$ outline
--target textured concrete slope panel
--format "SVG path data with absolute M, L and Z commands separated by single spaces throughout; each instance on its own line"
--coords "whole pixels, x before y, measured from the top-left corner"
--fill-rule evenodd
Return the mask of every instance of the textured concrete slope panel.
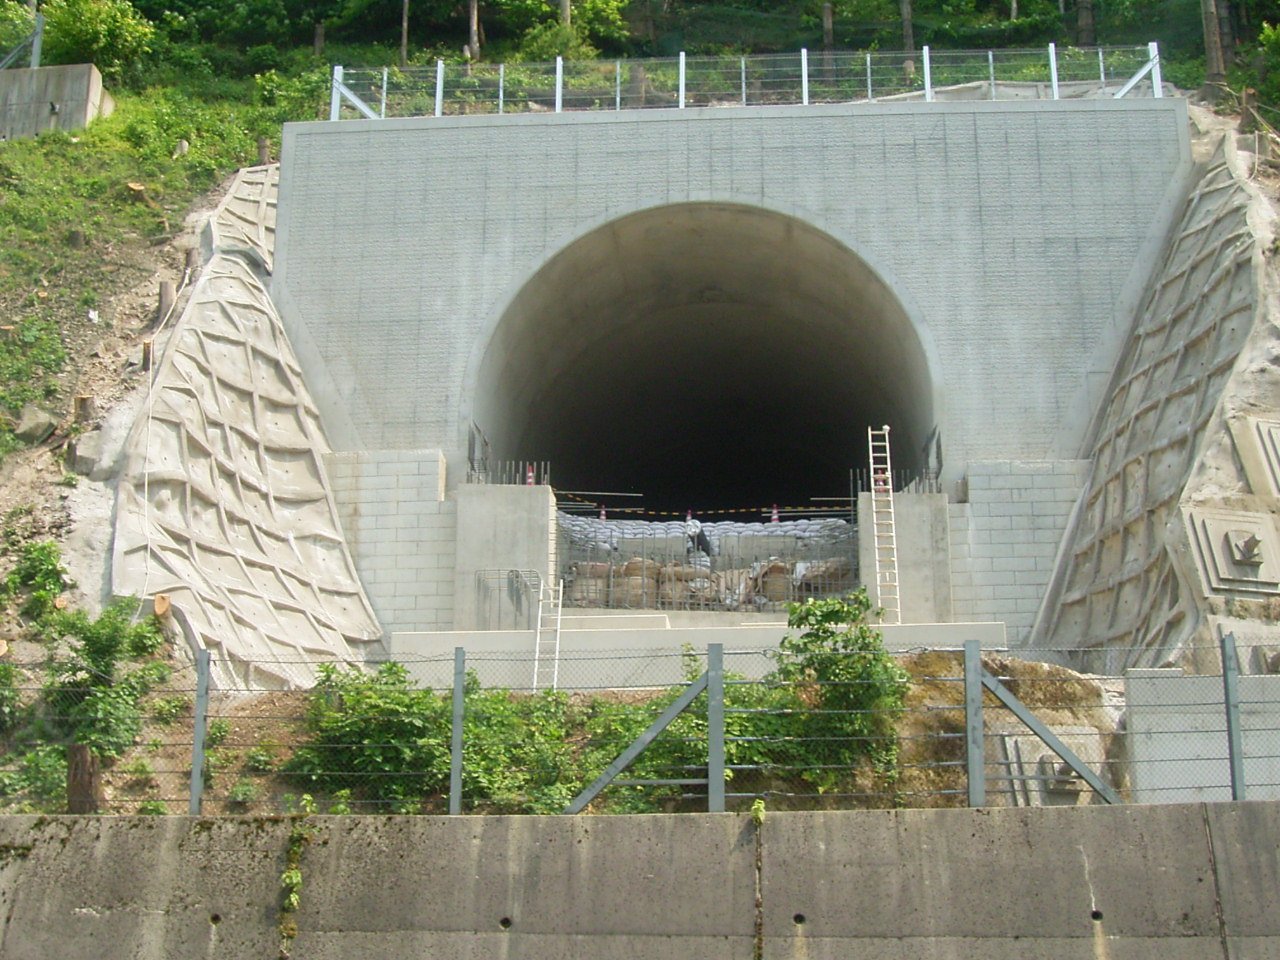
M 1144 246 L 1163 237 L 1190 168 L 1184 104 L 1177 100 L 1042 104 L 903 104 L 543 116 L 475 117 L 286 125 L 278 255 L 273 289 L 337 449 L 417 448 L 438 444 L 458 463 L 478 388 L 473 378 L 502 317 L 551 258 L 585 236 L 631 214 L 671 205 L 716 203 L 793 217 L 863 264 L 900 304 L 904 334 L 919 337 L 929 359 L 948 464 L 983 458 L 1074 457 L 1118 353 L 1133 304 L 1124 300 L 1150 269 Z M 649 248 L 656 257 L 667 239 L 655 234 Z M 733 244 L 717 244 L 719 255 L 732 260 Z
M 361 660 L 351 647 L 376 641 L 381 633 L 365 598 L 343 539 L 321 463 L 327 448 L 317 415 L 276 314 L 258 276 L 240 256 L 214 256 L 172 336 L 153 383 L 149 411 L 140 416 L 129 439 L 127 463 L 119 485 L 112 585 L 116 593 L 143 596 L 168 593 L 191 644 L 215 651 L 220 686 L 247 680 L 288 685 L 311 681 L 316 659 Z
M 246 168 L 239 171 L 227 196 L 208 223 L 210 247 L 225 253 L 247 251 L 258 258 L 269 273 L 272 268 L 274 256 L 279 169 L 278 163 L 263 166 Z
M 1238 357 L 1251 336 L 1270 338 L 1260 290 L 1264 262 L 1256 231 L 1272 218 L 1268 204 L 1243 180 L 1231 145 L 1223 141 L 1190 199 L 1139 315 L 1110 396 L 1099 418 L 1092 474 L 1080 506 L 1051 610 L 1032 644 L 1056 648 L 1106 648 L 1105 670 L 1160 663 L 1187 642 L 1199 627 L 1205 589 L 1193 563 L 1177 561 L 1184 540 L 1183 505 L 1189 498 L 1218 500 L 1223 491 L 1248 489 L 1232 460 L 1223 404 L 1233 394 Z M 1258 396 L 1246 405 L 1276 408 L 1277 397 Z M 1204 484 L 1194 480 L 1194 472 L 1214 474 Z M 1226 450 L 1206 459 L 1206 451 L 1226 445 Z

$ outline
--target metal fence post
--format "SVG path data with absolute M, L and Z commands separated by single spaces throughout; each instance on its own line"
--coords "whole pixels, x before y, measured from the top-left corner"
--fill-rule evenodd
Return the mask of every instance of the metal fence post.
M 682 50 L 679 54 L 678 79 L 679 89 L 679 109 L 685 108 L 686 90 L 686 53 Z
M 388 75 L 389 71 L 385 66 L 382 71 L 381 95 L 380 102 L 380 117 L 385 119 L 386 115 Z
M 504 113 L 505 77 L 505 63 L 499 64 L 498 93 L 497 109 L 499 114 Z
M 964 676 L 967 784 L 968 788 L 968 804 L 971 808 L 984 806 L 986 801 L 983 712 L 983 691 L 980 643 L 976 640 L 967 640 L 964 645 Z
M 992 101 L 997 100 L 997 95 L 996 78 L 994 64 L 994 56 L 993 51 L 988 50 L 988 57 L 989 77 L 991 96 Z
M 802 94 L 802 105 L 809 105 L 809 74 L 808 55 L 807 48 L 801 48 Z
M 746 56 L 740 57 L 740 72 L 741 94 L 742 104 L 744 107 L 748 105 L 747 88 Z
M 1102 47 L 1098 47 L 1097 51 L 1101 88 L 1100 92 L 1105 93 L 1106 89 L 1106 73 L 1104 55 Z
M 874 99 L 873 95 L 872 78 L 872 70 L 871 53 L 865 54 L 866 72 L 866 82 L 867 98 L 869 101 Z
M 193 816 L 200 816 L 204 782 L 205 742 L 209 700 L 210 654 L 207 649 L 201 649 L 196 651 L 196 663 L 197 683 L 193 725 L 193 735 L 191 769 L 190 773 L 189 814 Z
M 434 116 L 439 117 L 443 115 L 443 101 L 444 85 L 445 65 L 442 59 L 437 60 L 436 74 Z
M 620 60 L 615 60 L 615 111 L 620 111 L 621 107 L 621 81 L 622 73 Z
M 1220 640 L 1228 753 L 1232 799 L 1239 801 L 1246 799 L 1246 785 L 1238 683 L 1239 679 L 1238 655 L 1234 633 L 1226 633 Z
M 1163 98 L 1162 83 L 1162 78 L 1159 54 L 1158 43 L 1153 41 L 1148 44 L 1149 58 L 1152 65 L 1152 72 L 1153 98 Z
M 707 724 L 708 754 L 707 788 L 708 792 L 708 812 L 725 812 L 725 735 L 723 643 L 708 644 L 708 682 L 707 686 L 708 702 Z
M 555 102 L 554 111 L 558 113 L 562 112 L 563 100 L 563 56 L 557 56 L 555 63 Z
M 1056 52 L 1056 44 L 1051 42 L 1048 46 L 1048 50 L 1052 93 L 1052 99 L 1059 100 L 1059 85 Z
M 465 648 L 455 646 L 452 701 L 451 752 L 449 806 L 448 811 L 450 815 L 461 814 L 463 757 L 463 729 L 465 713 Z
M 931 72 L 930 49 L 928 45 L 923 45 L 922 50 L 923 71 L 925 88 L 925 98 L 927 102 L 932 102 L 934 98 L 932 86 Z
M 30 58 L 30 65 L 33 69 L 41 67 L 42 49 L 43 33 L 45 22 L 44 14 L 38 13 L 35 16 L 35 27 L 32 39 L 32 44 Z
M 330 110 L 330 121 L 337 121 L 340 115 L 341 97 L 340 89 L 343 79 L 343 67 L 340 65 L 334 65 L 332 72 Z

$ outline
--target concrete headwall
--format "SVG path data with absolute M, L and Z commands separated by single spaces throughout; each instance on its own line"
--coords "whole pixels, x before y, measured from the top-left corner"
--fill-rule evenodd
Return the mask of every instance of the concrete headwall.
M 1208 805 L 767 814 L 761 825 L 745 814 L 614 817 L 332 817 L 247 819 L 12 817 L 0 819 L 0 954 L 8 960 L 41 960 L 53 956 L 127 960 L 293 956 L 313 960 L 425 957 L 613 960 L 839 958 L 966 960 L 1194 960 L 1273 957 L 1280 953 L 1280 917 L 1273 904 L 1280 881 L 1280 807 L 1273 803 Z M 300 844 L 300 909 L 282 917 L 280 878 L 291 842 Z
M 28 137 L 55 130 L 72 131 L 81 129 L 100 116 L 108 116 L 114 110 L 114 101 L 103 88 L 101 73 L 91 63 L 29 69 L 7 69 L 0 72 L 0 140 Z
M 786 214 L 852 252 L 899 301 L 933 368 L 919 389 L 935 394 L 946 470 L 957 477 L 967 460 L 1074 457 L 1119 351 L 1137 293 L 1183 195 L 1191 163 L 1184 101 L 1151 99 L 1040 103 L 878 104 L 418 119 L 287 124 L 284 136 L 278 251 L 273 289 L 337 450 L 441 447 L 451 462 L 462 462 L 480 358 L 505 311 L 529 280 L 574 241 L 632 213 L 678 204 L 716 203 Z

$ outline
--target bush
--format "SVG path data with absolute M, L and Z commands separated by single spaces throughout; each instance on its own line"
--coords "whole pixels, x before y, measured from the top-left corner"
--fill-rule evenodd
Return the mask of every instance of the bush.
M 47 22 L 44 49 L 52 63 L 94 63 L 106 77 L 117 78 L 124 68 L 134 64 L 149 52 L 155 31 L 153 26 L 135 10 L 127 0 L 45 0 L 41 8 Z
M 870 757 L 880 771 L 890 772 L 896 763 L 898 746 L 895 724 L 903 706 L 909 677 L 884 649 L 880 632 L 865 622 L 872 605 L 864 588 L 844 598 L 811 599 L 790 606 L 788 626 L 800 634 L 787 633 L 774 656 L 776 680 L 792 685 L 808 709 L 797 714 L 795 736 L 825 744 L 823 763 L 852 767 L 863 757 Z M 831 786 L 830 777 L 820 773 L 809 778 L 818 786 Z

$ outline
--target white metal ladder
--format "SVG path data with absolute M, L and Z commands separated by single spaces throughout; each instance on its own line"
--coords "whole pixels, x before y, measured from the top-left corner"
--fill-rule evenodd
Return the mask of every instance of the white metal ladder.
M 557 580 L 554 590 L 549 584 L 539 591 L 538 612 L 535 630 L 535 649 L 533 683 L 533 690 L 557 690 L 558 678 L 563 592 L 563 580 Z
M 868 440 L 870 457 L 872 518 L 876 583 L 876 601 L 882 610 L 882 623 L 897 624 L 901 622 L 901 608 L 897 561 L 889 435 L 890 427 L 886 425 L 879 431 L 868 426 Z

